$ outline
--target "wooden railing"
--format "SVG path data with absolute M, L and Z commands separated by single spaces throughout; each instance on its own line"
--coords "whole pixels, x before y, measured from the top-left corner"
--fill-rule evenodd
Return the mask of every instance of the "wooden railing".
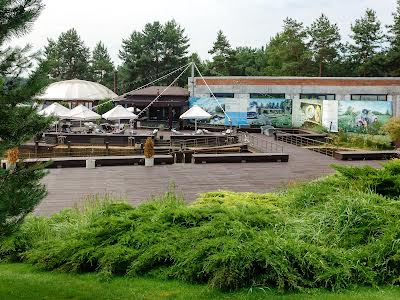
M 328 142 L 324 142 L 304 137 L 304 136 L 295 135 L 291 134 L 278 134 L 277 136 L 277 140 L 286 143 L 294 145 L 300 147 L 306 148 L 312 151 L 320 153 L 328 156 L 333 157 L 335 153 L 339 148 L 336 146 Z
M 280 144 L 273 142 L 269 140 L 265 137 L 259 134 L 255 134 L 241 133 L 239 136 L 239 142 L 248 144 L 251 147 L 257 150 L 257 151 L 269 153 L 283 153 L 284 151 L 284 146 Z
M 204 147 L 216 147 L 226 145 L 236 144 L 237 142 L 237 136 L 215 136 L 211 137 L 210 136 L 206 137 L 198 137 L 193 139 L 185 140 L 171 140 L 171 148 L 174 147 L 178 147 L 181 149 L 195 148 Z

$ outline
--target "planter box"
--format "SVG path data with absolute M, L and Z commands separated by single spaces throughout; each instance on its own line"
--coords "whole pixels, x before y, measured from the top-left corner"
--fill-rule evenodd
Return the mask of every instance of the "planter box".
M 96 160 L 92 159 L 87 159 L 86 162 L 86 169 L 95 169 L 96 167 Z
M 146 167 L 150 167 L 154 166 L 154 157 L 150 158 L 145 158 L 145 165 Z

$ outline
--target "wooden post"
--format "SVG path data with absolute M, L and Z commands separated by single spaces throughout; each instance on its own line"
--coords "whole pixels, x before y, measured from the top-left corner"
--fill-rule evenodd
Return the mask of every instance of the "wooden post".
M 107 142 L 105 143 L 107 156 L 111 155 L 110 154 L 109 146 L 109 142 Z
M 68 155 L 71 156 L 72 156 L 71 149 L 71 142 L 69 141 L 67 141 L 68 149 Z

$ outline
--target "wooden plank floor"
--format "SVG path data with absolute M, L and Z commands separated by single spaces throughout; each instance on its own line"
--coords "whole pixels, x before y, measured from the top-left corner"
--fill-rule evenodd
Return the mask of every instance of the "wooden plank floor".
M 148 199 L 152 196 L 157 196 L 167 191 L 169 184 L 175 184 L 178 192 L 183 194 L 187 201 L 193 201 L 200 193 L 219 190 L 230 190 L 240 192 L 256 192 L 263 193 L 273 191 L 293 181 L 307 181 L 333 172 L 330 165 L 334 163 L 352 165 L 359 165 L 368 164 L 374 166 L 379 166 L 378 162 L 342 162 L 312 151 L 284 143 L 284 152 L 290 155 L 289 163 L 219 164 L 207 164 L 203 165 L 185 164 L 178 164 L 166 166 L 157 166 L 150 168 L 139 166 L 113 167 L 106 167 L 89 170 L 84 168 L 76 169 L 51 169 L 49 174 L 44 180 L 49 192 L 47 198 L 36 208 L 36 213 L 43 215 L 50 215 L 64 208 L 70 207 L 83 202 L 86 195 L 107 193 L 126 198 L 131 204 L 138 204 Z

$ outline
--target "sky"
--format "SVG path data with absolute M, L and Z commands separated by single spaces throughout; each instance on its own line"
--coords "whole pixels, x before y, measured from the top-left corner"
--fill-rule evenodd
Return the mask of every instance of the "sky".
M 77 30 L 86 45 L 92 48 L 100 39 L 108 48 L 111 56 L 116 64 L 121 64 L 117 54 L 121 48 L 122 40 L 128 37 L 135 30 L 141 31 L 145 24 L 154 21 L 165 21 L 174 19 L 184 28 L 187 35 L 190 39 L 190 52 L 196 52 L 203 58 L 209 58 L 208 52 L 216 38 L 217 31 L 221 29 L 227 36 L 232 46 L 245 46 L 260 47 L 265 45 L 271 37 L 281 30 L 283 18 L 291 17 L 303 22 L 306 26 L 323 13 L 329 17 L 331 21 L 337 23 L 344 39 L 348 40 L 351 24 L 364 13 L 365 9 L 370 8 L 375 10 L 382 24 L 389 24 L 393 21 L 392 14 L 396 6 L 396 0 L 200 0 L 149 0 L 143 1 L 123 0 L 43 0 L 46 7 L 28 35 L 12 42 L 12 44 L 22 46 L 28 43 L 38 50 L 44 47 L 47 43 L 47 38 L 56 39 L 62 33 L 73 27 Z

